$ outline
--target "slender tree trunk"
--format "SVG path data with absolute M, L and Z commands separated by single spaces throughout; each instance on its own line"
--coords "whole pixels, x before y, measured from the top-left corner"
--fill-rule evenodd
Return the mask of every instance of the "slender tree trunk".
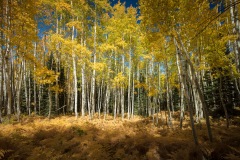
M 124 86 L 121 86 L 121 112 L 122 120 L 124 120 L 124 111 L 125 113 L 124 108 L 124 102 L 125 104 L 124 99 L 125 99 L 124 92 Z M 124 74 L 125 59 L 124 54 L 122 57 L 122 74 Z
M 180 65 L 181 61 L 179 50 L 178 50 L 176 46 L 176 60 L 178 71 L 180 86 L 180 127 L 182 130 L 182 125 L 184 117 L 184 93 L 185 89 L 184 87 L 182 73 Z M 174 38 L 175 44 L 176 42 Z
M 132 84 L 132 106 L 131 110 L 132 108 L 131 115 L 132 120 L 134 117 L 134 86 L 135 88 L 134 81 L 134 74 L 132 70 L 133 75 Z M 133 71 L 133 68 L 132 69 Z
M 91 96 L 91 90 L 90 92 L 91 89 L 89 87 L 89 83 L 87 83 L 87 97 L 88 95 L 87 102 L 88 110 L 89 120 L 93 119 L 92 118 L 91 113 L 91 104 L 90 100 Z
M 100 120 L 101 116 L 101 110 L 102 96 L 102 90 L 103 84 L 103 80 L 102 80 L 99 87 L 98 94 L 98 117 Z
M 149 110 L 150 110 L 149 100 L 148 93 L 146 93 L 147 98 L 146 99 L 145 115 L 146 115 L 150 116 L 151 114 Z M 146 62 L 146 70 L 145 74 L 146 80 L 145 78 L 145 82 L 148 86 L 148 62 Z M 146 91 L 149 91 L 149 87 L 148 90 Z
M 170 128 L 172 127 L 172 117 L 170 107 L 170 95 L 169 80 L 169 73 L 167 61 L 165 61 L 166 75 L 166 96 L 167 104 L 168 116 L 167 123 Z
M 28 99 L 29 111 L 29 115 L 31 115 L 31 111 L 32 113 L 31 108 L 31 72 L 29 69 L 28 75 L 29 73 L 28 78 Z
M 211 128 L 210 123 L 208 112 L 206 104 L 204 97 L 204 96 L 197 80 L 195 74 L 193 74 L 193 83 L 195 83 L 196 87 L 197 90 L 200 97 L 200 98 L 202 105 L 206 120 L 206 122 L 208 133 L 209 139 L 211 143 L 213 141 Z M 183 44 L 183 43 L 179 34 L 178 32 L 178 37 L 182 48 L 185 54 L 184 55 L 186 59 L 186 61 L 189 65 L 192 73 L 195 73 L 195 70 L 193 65 L 191 61 L 187 51 Z
M 116 115 L 117 105 L 117 93 L 118 91 L 116 87 L 115 89 L 114 93 L 115 91 L 114 102 L 114 110 L 113 108 L 114 121 L 116 119 Z
M 79 99 L 76 97 L 78 97 L 77 82 L 77 73 L 76 69 L 77 71 L 76 64 L 76 56 L 72 47 L 72 53 L 73 69 L 74 85 L 74 90 L 73 88 L 74 92 L 74 108 L 75 116 L 76 120 L 78 117 L 77 101 L 78 102 L 77 100 Z M 72 43 L 74 40 L 75 27 L 73 25 L 72 30 Z
M 22 72 L 23 74 L 22 67 L 24 62 L 23 61 L 19 68 L 18 73 L 19 71 L 18 78 L 16 93 L 16 97 L 17 111 L 17 117 L 19 123 L 20 121 L 20 117 L 21 111 L 20 107 L 21 95 L 21 90 L 23 77 L 22 74 L 23 76 Z
M 198 145 L 199 144 L 196 132 L 194 125 L 193 112 L 193 106 L 191 102 L 190 103 L 190 99 L 188 93 L 185 92 L 186 100 L 187 104 L 189 107 L 190 119 L 192 130 L 193 137 L 194 139 L 195 145 Z M 185 85 L 186 90 L 188 90 L 187 85 Z
M 71 88 L 70 73 L 69 59 L 67 56 L 67 68 L 66 71 L 67 69 L 66 74 L 67 83 L 66 81 L 67 85 L 67 112 L 69 112 L 69 108 L 71 111 L 71 105 L 72 107 L 71 102 Z
M 227 109 L 223 98 L 224 96 L 223 97 L 222 86 L 223 86 L 222 81 L 222 75 L 220 75 L 220 85 L 219 83 L 220 87 L 219 85 L 219 91 L 220 99 L 222 106 L 223 107 L 226 119 L 226 125 L 228 129 L 229 127 L 229 119 Z
M 28 97 L 27 82 L 27 76 L 26 65 L 26 61 L 24 60 L 23 64 L 24 62 L 24 76 L 23 74 L 24 78 L 23 76 L 24 82 L 24 88 L 25 98 L 26 108 L 29 114 L 29 107 L 30 109 L 28 102 Z
M 138 114 L 140 115 L 141 114 L 140 101 L 140 86 L 138 86 L 137 89 L 137 104 Z M 140 82 L 140 77 L 139 64 L 137 66 L 137 80 L 139 84 Z
M 12 111 L 12 91 L 11 87 L 14 87 L 11 84 L 12 75 L 11 66 L 12 57 L 11 56 L 10 42 L 10 38 L 6 36 L 6 41 L 5 43 L 6 51 L 4 56 L 5 60 L 5 75 L 6 84 L 5 82 L 6 87 L 7 99 L 7 110 L 8 120 L 10 120 L 10 118 Z M 6 16 L 5 21 L 6 29 L 11 30 L 11 8 L 10 3 L 12 2 L 6 1 L 6 8 L 5 12 Z
M 1 79 L 0 86 L 0 123 L 2 123 L 2 112 L 4 97 L 3 98 L 4 94 L 3 88 L 4 76 L 3 68 L 4 66 L 4 53 L 2 49 L 2 47 L 4 44 L 5 43 L 1 41 L 0 44 L 0 52 L 1 60 L 0 64 L 1 62 L 1 66 L 0 81 Z M 1 9 L 0 11 L 1 11 L 0 15 L 2 16 L 0 17 L 3 17 L 4 13 L 3 5 L 4 7 L 3 0 L 0 4 Z M 2 18 L 0 20 L 0 28 L 2 29 L 3 25 L 3 23 L 4 19 Z M 4 37 L 3 32 L 1 29 L 0 34 L 0 39 L 2 39 L 3 41 Z
M 231 22 L 233 26 L 234 26 L 232 31 L 234 35 L 239 35 L 240 31 L 239 28 L 240 24 L 239 26 L 239 21 L 237 15 L 238 17 L 237 5 L 235 5 L 236 1 L 237 0 L 234 0 L 234 4 L 233 5 L 233 0 L 230 0 L 230 10 Z M 239 63 L 240 59 L 239 52 L 240 44 L 240 40 L 239 38 L 236 40 L 234 40 L 233 45 L 235 59 L 234 60 L 237 67 L 238 74 L 240 71 L 240 61 Z M 239 87 L 240 83 L 240 79 L 239 78 L 235 80 L 235 85 L 238 92 L 238 97 L 240 96 L 240 92 Z
M 156 125 L 158 125 L 159 121 L 159 112 L 161 112 L 161 73 L 160 69 L 161 69 L 160 63 L 158 63 L 158 69 L 157 67 L 158 71 L 158 101 L 159 105 L 157 105 L 157 114 L 156 121 Z
M 131 66 L 132 68 L 131 64 L 132 66 L 131 61 L 131 49 L 129 52 L 129 67 L 128 82 L 128 119 L 130 119 L 130 114 L 132 105 L 131 107 Z
M 42 86 L 40 83 L 38 93 L 38 114 L 41 115 L 41 106 L 42 96 L 43 88 L 42 90 Z
M 84 62 L 81 69 L 82 77 L 82 117 L 86 116 L 85 115 L 85 111 L 86 101 L 85 88 L 86 88 L 85 85 L 85 64 Z
M 106 116 L 108 112 L 109 104 L 110 94 L 110 90 L 109 83 L 105 84 L 107 85 L 106 88 L 105 98 L 104 107 L 104 120 L 106 120 Z M 108 68 L 108 74 L 107 72 L 108 76 L 107 77 L 111 76 L 110 75 L 109 70 L 110 72 L 110 68 Z
M 49 120 L 51 117 L 52 103 L 52 93 L 50 89 L 50 85 L 49 84 L 48 93 L 48 99 L 49 101 L 48 103 L 49 107 L 48 116 Z
M 59 99 L 59 78 L 57 75 L 56 80 L 56 85 L 58 88 L 55 92 L 55 108 L 56 114 L 58 114 L 60 109 L 59 106 L 59 102 L 60 104 Z M 57 56 L 56 59 L 56 71 L 54 72 L 59 73 L 61 72 L 60 63 L 60 54 L 58 51 L 56 55 Z M 59 47 L 59 44 L 58 45 Z
M 9 61 L 11 61 L 7 58 L 8 59 L 4 62 L 8 63 L 6 65 L 6 73 L 7 81 L 6 85 L 7 89 L 7 94 L 8 98 L 7 101 L 8 99 L 7 104 L 7 112 L 8 118 L 10 118 L 12 111 L 12 91 L 11 87 L 13 87 L 11 84 L 11 78 L 12 74 L 10 65 L 11 65 Z M 10 53 L 6 54 L 7 55 Z
M 36 82 L 35 78 L 33 78 L 34 80 L 33 79 L 34 91 L 34 113 L 37 114 L 37 93 Z M 37 44 L 35 41 L 34 48 L 34 57 L 36 57 Z M 36 66 L 34 63 L 34 73 L 36 70 Z
M 108 111 L 107 111 L 109 107 L 107 106 L 109 106 L 110 92 L 109 85 L 107 84 L 106 92 L 105 99 L 104 112 L 104 120 L 106 120 L 106 116 Z
M 12 60 L 10 62 L 11 78 L 11 88 L 12 102 L 11 101 L 12 105 L 11 104 L 12 108 L 11 110 L 13 109 L 12 113 L 16 113 L 16 99 L 13 97 L 16 97 L 16 86 L 15 77 L 16 79 L 15 74 L 16 74 L 14 64 L 14 59 L 12 58 Z M 14 56 L 14 54 L 12 48 L 10 52 L 11 57 L 15 57 Z
M 91 119 L 93 118 L 95 110 L 95 91 L 96 71 L 94 67 L 92 75 L 91 94 Z M 95 0 L 95 12 L 94 27 L 94 44 L 93 59 L 93 63 L 95 67 L 96 61 L 96 54 L 97 40 L 96 42 L 97 34 L 97 5 Z
M 198 124 L 199 120 L 199 113 L 198 115 L 199 111 L 198 98 L 197 88 L 196 90 L 195 82 L 194 84 L 193 82 L 191 89 L 192 87 L 192 95 L 194 96 L 192 96 L 195 108 L 195 113 L 196 111 L 195 118 L 196 116 L 195 120 Z M 191 80 L 192 82 L 193 80 L 193 74 L 195 74 L 190 71 L 192 70 L 189 70 L 189 76 Z
M 198 145 L 199 144 L 195 128 L 194 124 L 193 113 L 193 106 L 191 102 L 189 94 L 189 89 L 186 81 L 186 77 L 189 81 L 190 79 L 191 78 L 187 75 L 187 71 L 183 73 L 183 65 L 182 67 L 181 63 L 178 63 L 179 72 L 181 75 L 181 80 L 183 85 L 182 86 L 184 91 L 184 95 L 186 102 L 187 105 L 189 109 L 190 116 L 190 120 L 192 131 L 193 136 L 195 144 L 196 145 Z M 179 61 L 180 57 L 180 49 L 179 51 L 177 46 L 177 61 Z M 176 42 L 175 43 L 176 45 Z
M 73 69 L 74 83 L 74 106 L 75 116 L 76 120 L 78 117 L 77 102 L 78 93 L 77 88 L 77 80 L 76 65 L 76 58 L 75 53 L 72 58 L 73 58 Z
M 0 88 L 0 123 L 2 123 L 2 112 L 4 97 L 4 92 L 3 88 L 4 78 L 4 74 L 3 70 L 4 64 L 4 60 L 2 51 L 0 48 L 1 54 L 1 75 L 0 79 L 1 77 Z

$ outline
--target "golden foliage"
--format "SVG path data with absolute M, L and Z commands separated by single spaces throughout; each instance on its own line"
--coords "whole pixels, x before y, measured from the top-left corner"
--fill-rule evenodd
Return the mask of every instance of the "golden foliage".
M 118 88 L 122 86 L 122 87 L 126 86 L 127 82 L 127 77 L 122 74 L 124 73 L 121 72 L 117 74 L 112 81 L 113 86 L 114 88 Z
M 107 64 L 106 63 L 96 62 L 97 63 L 93 64 L 92 68 L 98 72 L 103 73 L 101 72 L 106 71 L 107 67 Z
M 149 92 L 148 90 L 148 95 L 149 97 L 156 96 L 158 93 L 158 89 L 157 89 L 154 87 L 150 87 Z
M 73 21 L 69 22 L 65 25 L 70 28 L 74 27 L 79 30 L 82 30 L 82 26 L 81 22 L 77 21 Z
M 54 3 L 56 7 L 56 9 L 58 12 L 67 11 L 71 11 L 71 5 L 62 1 L 58 2 L 56 2 Z
M 62 88 L 58 85 L 53 85 L 55 86 L 51 86 L 50 89 L 51 90 L 55 92 L 59 93 L 63 92 L 63 88 Z
M 35 72 L 34 73 L 35 76 L 33 77 L 35 78 L 37 83 L 40 84 L 53 84 L 56 80 L 59 75 L 59 73 L 55 73 L 54 71 L 50 70 L 45 67 L 41 67 L 43 68 L 36 68 Z

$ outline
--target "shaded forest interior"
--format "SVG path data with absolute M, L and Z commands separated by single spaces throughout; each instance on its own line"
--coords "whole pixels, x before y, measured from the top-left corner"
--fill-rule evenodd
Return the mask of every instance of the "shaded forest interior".
M 139 0 L 137 6 L 127 6 L 123 3 L 103 0 L 3 0 L 0 3 L 0 127 L 0 158 L 19 159 L 98 159 L 102 157 L 116 159 L 192 159 L 190 157 L 212 159 L 240 159 L 239 148 L 238 144 L 240 137 L 235 134 L 239 132 L 240 98 L 240 36 L 239 8 L 240 0 L 220 0 L 216 1 L 200 0 L 193 1 L 189 0 Z M 121 134 L 117 135 L 119 129 Z M 26 149 L 25 152 L 20 146 Z

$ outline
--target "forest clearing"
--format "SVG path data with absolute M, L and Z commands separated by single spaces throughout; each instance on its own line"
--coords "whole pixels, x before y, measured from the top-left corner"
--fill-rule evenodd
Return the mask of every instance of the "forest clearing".
M 42 160 L 44 159 L 55 160 L 76 159 L 83 160 L 87 159 L 98 160 L 104 159 L 109 160 L 163 160 L 167 159 L 186 160 L 202 160 L 204 155 L 206 159 L 216 159 L 236 160 L 240 159 L 240 118 L 236 117 L 232 119 L 230 128 L 226 129 L 226 120 L 222 118 L 219 120 L 212 120 L 213 143 L 210 143 L 208 138 L 205 124 L 201 124 L 196 125 L 196 129 L 199 140 L 199 144 L 197 147 L 193 142 L 193 138 L 191 128 L 187 116 L 182 129 L 179 128 L 179 121 L 175 121 L 180 117 L 177 111 L 174 115 L 173 128 L 167 127 L 164 114 L 159 120 L 158 126 L 154 125 L 152 118 L 145 118 L 137 116 L 131 120 L 122 121 L 120 117 L 114 121 L 112 116 L 108 116 L 105 120 L 96 118 L 90 122 L 87 117 L 76 120 L 73 116 L 61 116 L 50 119 L 44 117 L 34 116 L 30 116 L 23 117 L 20 123 L 14 121 L 0 125 L 0 159 L 33 160 Z

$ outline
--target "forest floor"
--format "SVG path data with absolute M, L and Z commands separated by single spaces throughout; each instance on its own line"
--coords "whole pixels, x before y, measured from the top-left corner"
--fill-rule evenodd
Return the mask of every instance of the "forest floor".
M 177 112 L 174 118 L 172 129 L 167 127 L 165 120 L 159 121 L 159 126 L 154 125 L 151 118 L 144 118 L 136 116 L 131 120 L 126 120 L 122 121 L 120 118 L 114 121 L 110 116 L 105 120 L 95 118 L 90 122 L 87 117 L 75 120 L 74 116 L 60 116 L 50 119 L 43 117 L 35 116 L 27 117 L 23 117 L 20 123 L 14 121 L 6 123 L 0 124 L 0 159 L 33 160 L 63 160 L 78 159 L 82 160 L 86 159 L 97 160 L 154 160 L 177 159 L 181 160 L 188 159 L 203 159 L 203 155 L 211 157 L 211 159 L 230 159 L 235 160 L 240 159 L 240 117 L 231 118 L 231 125 L 229 129 L 226 128 L 225 119 L 212 120 L 211 125 L 214 139 L 213 143 L 209 143 L 206 127 L 204 123 L 196 125 L 196 130 L 198 135 L 199 145 L 195 146 L 193 142 L 193 138 L 188 118 L 184 122 L 183 129 L 179 129 L 179 122 L 177 119 Z

